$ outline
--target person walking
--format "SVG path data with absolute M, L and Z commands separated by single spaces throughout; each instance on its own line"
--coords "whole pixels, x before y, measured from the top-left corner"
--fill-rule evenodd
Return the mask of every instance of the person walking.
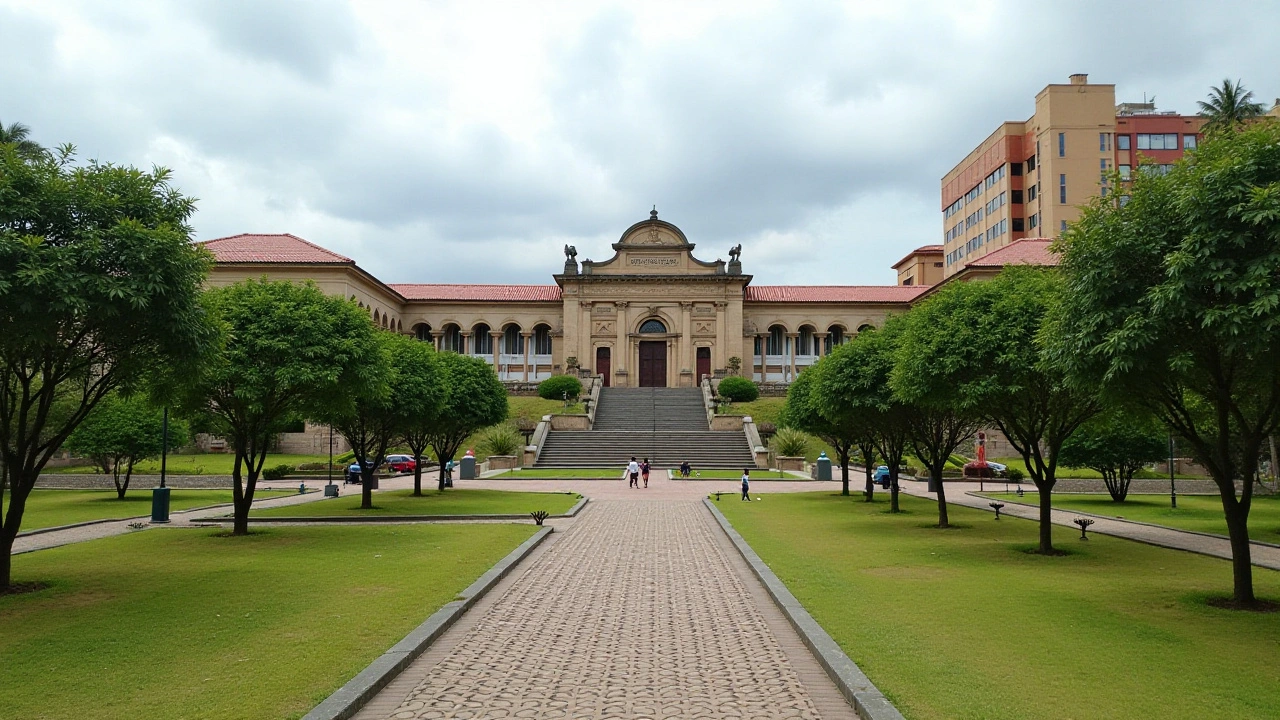
M 629 487 L 639 487 L 638 477 L 639 479 L 640 467 L 633 455 L 627 467 L 627 473 L 629 480 Z
M 647 488 L 649 480 L 650 472 L 651 467 L 648 458 L 645 458 L 640 466 L 641 474 L 643 479 L 644 487 Z
M 750 501 L 749 490 L 749 469 L 744 469 L 741 479 L 741 485 L 742 495 L 741 500 Z

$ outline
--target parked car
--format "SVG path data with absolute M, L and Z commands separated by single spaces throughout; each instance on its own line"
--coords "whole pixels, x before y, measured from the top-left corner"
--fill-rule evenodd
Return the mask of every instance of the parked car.
M 998 475 L 1004 475 L 1007 471 L 1007 466 L 1004 464 L 988 460 L 987 465 Z
M 361 467 L 358 462 L 354 462 L 347 467 L 344 482 L 354 484 L 362 484 L 363 479 L 361 471 Z M 368 463 L 369 468 L 373 468 L 372 463 Z
M 406 455 L 388 455 L 385 461 L 385 465 L 392 473 L 409 473 L 413 472 L 418 463 L 412 456 Z
M 889 467 L 881 465 L 876 468 L 873 478 L 873 482 L 886 489 L 890 488 L 891 483 Z

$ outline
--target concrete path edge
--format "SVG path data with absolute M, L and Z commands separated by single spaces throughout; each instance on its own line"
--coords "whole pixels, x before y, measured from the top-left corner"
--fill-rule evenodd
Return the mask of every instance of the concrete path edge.
M 458 595 L 461 599 L 448 602 L 358 674 L 305 715 L 302 720 L 346 720 L 354 716 L 372 697 L 405 669 L 468 610 L 553 532 L 553 527 L 543 528 L 497 563 Z
M 396 523 L 458 521 L 529 520 L 530 513 L 520 514 L 443 515 L 373 516 L 368 517 L 352 516 L 292 516 L 250 517 L 251 523 Z M 589 500 L 584 495 L 576 504 L 563 514 L 549 515 L 548 519 L 574 518 Z M 227 516 L 221 516 L 210 518 L 203 518 L 199 521 L 223 524 L 233 522 L 234 518 Z
M 816 621 L 751 547 L 716 508 L 709 498 L 704 498 L 703 503 L 710 512 L 763 585 L 770 596 L 837 687 L 854 708 L 858 715 L 865 720 L 903 720 L 903 716 Z

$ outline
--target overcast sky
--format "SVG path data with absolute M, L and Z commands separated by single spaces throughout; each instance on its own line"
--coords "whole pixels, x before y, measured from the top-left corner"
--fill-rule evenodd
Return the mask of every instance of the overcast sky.
M 940 242 L 939 178 L 1003 120 L 1029 117 L 1037 91 L 1078 71 L 1116 87 L 1118 101 L 1155 95 L 1159 108 L 1187 112 L 1223 77 L 1240 78 L 1268 108 L 1280 93 L 1280 4 L 1269 2 L 885 2 L 881 3 L 727 2 L 548 3 L 267 1 L 79 2 L 0 0 L 0 123 L 24 122 L 41 144 L 75 143 L 85 158 L 173 169 L 176 186 L 200 199 L 193 223 L 199 240 L 243 232 L 290 232 L 349 256 L 384 281 L 549 283 L 563 263 L 562 245 L 575 244 L 582 258 L 606 259 L 622 231 L 657 205 L 661 217 L 683 228 L 702 259 L 727 258 L 728 247 L 742 243 L 744 268 L 760 284 L 889 284 L 896 278 L 888 266 L 917 245 Z

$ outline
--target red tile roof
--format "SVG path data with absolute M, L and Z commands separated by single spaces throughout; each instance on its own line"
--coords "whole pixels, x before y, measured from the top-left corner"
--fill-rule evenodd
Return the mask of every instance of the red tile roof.
M 351 259 L 332 252 L 296 236 L 286 234 L 243 234 L 210 240 L 199 243 L 212 252 L 217 263 L 290 263 L 313 264 L 355 264 Z
M 902 303 L 909 302 L 926 290 L 929 286 L 747 286 L 745 300 L 751 302 L 855 302 L 878 303 Z
M 1001 268 L 1008 265 L 1026 265 L 1055 266 L 1059 264 L 1061 258 L 1049 249 L 1054 240 L 1046 238 L 1026 238 L 1014 242 L 965 264 L 965 268 Z
M 891 267 L 895 269 L 916 255 L 940 255 L 944 253 L 944 245 L 932 244 L 919 247 L 909 253 Z
M 560 301 L 561 297 L 560 287 L 556 285 L 493 285 L 461 284 L 393 284 L 389 286 L 408 300 L 463 301 L 505 301 L 509 302 L 530 301 Z

